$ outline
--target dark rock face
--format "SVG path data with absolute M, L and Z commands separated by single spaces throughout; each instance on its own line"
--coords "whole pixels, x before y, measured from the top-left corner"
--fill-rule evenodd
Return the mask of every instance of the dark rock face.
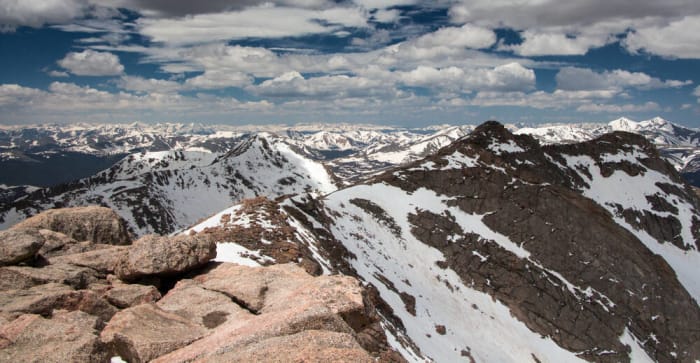
M 345 211 L 331 208 L 323 199 L 295 206 L 327 229 L 318 238 L 338 245 L 367 237 L 334 235 L 331 230 L 342 231 L 335 221 L 341 219 L 346 223 L 369 217 L 401 241 L 407 232 L 423 243 L 440 251 L 444 257 L 436 267 L 454 271 L 466 286 L 490 295 L 507 306 L 513 315 L 533 331 L 551 338 L 560 346 L 587 360 L 606 362 L 627 361 L 630 348 L 619 340 L 626 330 L 636 337 L 654 337 L 642 340 L 642 347 L 652 359 L 663 362 L 692 361 L 700 357 L 700 308 L 676 274 L 678 269 L 650 250 L 652 242 L 640 240 L 635 231 L 643 231 L 661 244 L 671 242 L 679 252 L 697 253 L 700 200 L 669 164 L 660 158 L 655 148 L 641 136 L 618 132 L 581 144 L 542 147 L 529 136 L 511 134 L 498 123 L 490 122 L 477 128 L 471 135 L 425 159 L 386 173 L 367 182 L 369 186 L 381 184 L 400 189 L 409 195 L 426 189 L 446 199 L 444 212 L 438 214 L 417 206 L 405 216 L 412 228 L 402 232 L 387 208 L 372 201 L 349 197 L 341 203 L 353 204 L 363 210 L 364 216 L 344 217 Z M 628 177 L 657 178 L 660 182 L 650 183 L 649 190 L 629 192 L 649 205 L 648 209 L 636 210 L 631 206 L 611 203 L 598 194 L 601 181 Z M 481 235 L 465 231 L 448 208 L 456 208 L 462 213 L 482 216 L 481 220 L 489 229 L 506 237 L 525 252 L 527 256 L 517 255 Z M 397 289 L 397 280 L 375 277 L 400 296 L 404 306 L 393 305 L 414 315 L 415 303 L 405 304 L 413 297 Z M 335 257 L 352 261 L 354 256 L 341 253 Z M 367 244 L 393 243 L 369 238 Z

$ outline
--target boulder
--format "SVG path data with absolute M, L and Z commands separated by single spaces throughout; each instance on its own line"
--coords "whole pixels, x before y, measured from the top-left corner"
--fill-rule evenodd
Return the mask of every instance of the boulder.
M 38 315 L 30 314 L 23 315 L 11 322 L 0 327 L 0 361 L 7 362 L 95 362 L 106 361 L 107 357 L 98 338 L 96 328 L 98 323 L 97 318 L 80 311 L 66 312 L 58 312 L 49 320 Z
M 57 257 L 50 258 L 49 260 L 51 264 L 67 264 L 89 268 L 104 274 L 113 273 L 117 264 L 126 252 L 128 247 L 124 246 L 119 246 L 101 245 L 105 248 L 101 248 L 86 252 L 64 255 Z
M 195 236 L 178 236 L 174 237 L 147 235 L 134 242 L 127 252 L 120 260 L 115 271 L 118 277 L 123 280 L 132 280 L 146 276 L 170 276 L 180 274 L 205 265 L 216 256 L 216 244 L 208 240 Z
M 212 362 L 272 362 L 282 360 L 292 362 L 376 362 L 359 344 L 351 334 L 316 330 L 309 330 L 286 336 L 274 337 L 250 344 L 242 348 L 213 357 L 207 361 Z
M 117 282 L 113 282 L 113 285 L 104 295 L 108 302 L 119 308 L 126 308 L 146 303 L 157 302 L 161 297 L 160 293 L 153 285 L 127 284 Z
M 100 335 L 101 341 L 106 344 L 110 353 L 121 357 L 125 360 L 132 363 L 145 362 L 187 345 L 205 335 L 206 329 L 195 323 L 176 314 L 163 310 L 154 304 L 142 304 L 121 311 L 112 318 Z
M 163 309 L 177 314 L 209 329 L 213 329 L 228 321 L 249 319 L 253 317 L 251 313 L 232 301 L 232 299 L 221 293 L 204 288 L 193 280 L 181 280 L 177 285 L 166 294 L 162 299 L 158 301 L 157 305 Z
M 0 266 L 17 264 L 26 260 L 33 258 L 44 244 L 44 239 L 38 232 L 34 231 L 12 230 L 0 231 Z
M 109 208 L 94 206 L 82 207 L 66 208 L 49 210 L 27 219 L 12 227 L 13 230 L 36 229 L 46 229 L 64 234 L 78 241 L 88 240 L 94 243 L 121 245 L 129 244 L 130 238 L 125 221 Z
M 25 289 L 0 291 L 0 314 L 12 318 L 25 314 L 38 314 L 44 316 L 51 316 L 54 310 L 82 311 L 97 317 L 102 321 L 107 321 L 116 313 L 117 309 L 96 293 L 89 290 L 74 290 L 66 285 L 55 283 L 50 283 Z

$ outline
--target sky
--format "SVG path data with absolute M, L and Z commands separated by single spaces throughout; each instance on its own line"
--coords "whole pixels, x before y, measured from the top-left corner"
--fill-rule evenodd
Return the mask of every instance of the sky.
M 240 124 L 359 122 L 403 126 L 479 123 L 492 118 L 507 123 L 600 122 L 623 116 L 638 120 L 659 116 L 679 124 L 700 128 L 700 0 L 434 0 L 281 0 L 277 1 L 241 0 L 0 0 L 0 124 L 103 122 L 189 122 Z

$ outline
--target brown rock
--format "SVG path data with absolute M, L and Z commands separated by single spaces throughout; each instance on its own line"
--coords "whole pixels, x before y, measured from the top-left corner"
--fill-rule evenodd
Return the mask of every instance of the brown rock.
M 55 257 L 50 259 L 50 264 L 58 264 L 63 263 L 76 266 L 87 267 L 104 274 L 113 273 L 118 262 L 127 251 L 127 247 L 123 246 L 108 246 L 108 247 L 86 252 L 66 255 Z
M 39 233 L 44 239 L 44 244 L 39 252 L 42 256 L 47 257 L 58 255 L 69 249 L 75 245 L 79 242 L 63 233 L 57 232 L 52 231 L 48 229 L 39 229 Z
M 38 232 L 33 231 L 7 230 L 5 231 L 0 231 L 0 266 L 7 265 L 13 265 L 29 259 L 35 256 L 44 243 L 44 240 Z
M 327 307 L 320 305 L 299 305 L 291 301 L 289 309 L 275 313 L 259 315 L 253 319 L 228 321 L 217 328 L 209 335 L 183 348 L 158 358 L 153 362 L 185 362 L 197 360 L 209 360 L 220 354 L 237 350 L 269 338 L 295 334 L 307 330 L 319 330 L 352 334 L 352 329 L 337 315 L 332 313 Z
M 211 241 L 194 236 L 163 237 L 154 235 L 147 235 L 134 242 L 133 246 L 129 248 L 128 252 L 119 262 L 115 271 L 118 277 L 123 280 L 131 280 L 145 276 L 165 276 L 183 273 L 204 265 L 216 256 L 216 245 Z
M 232 320 L 250 319 L 253 315 L 235 303 L 230 298 L 223 294 L 215 291 L 207 290 L 194 281 L 190 280 L 181 280 L 177 285 L 166 294 L 157 304 L 162 310 L 170 311 L 201 325 L 209 329 L 213 329 L 226 322 Z
M 72 311 L 79 310 L 98 317 L 103 321 L 107 321 L 116 313 L 117 309 L 93 291 L 85 290 L 76 291 L 66 285 L 55 283 L 51 283 L 33 287 L 28 289 L 0 291 L 0 314 L 13 318 L 26 313 L 37 314 L 50 317 L 54 310 L 67 310 Z
M 82 289 L 101 278 L 100 274 L 94 270 L 86 267 L 75 266 L 67 263 L 59 263 L 40 267 L 16 266 L 0 267 L 0 290 L 7 290 L 28 288 L 34 286 L 53 282 L 66 284 L 76 289 Z
M 112 318 L 100 335 L 101 341 L 107 345 L 111 354 L 119 356 L 132 363 L 149 361 L 164 354 L 185 346 L 205 335 L 206 329 L 176 314 L 162 310 L 154 304 L 143 304 L 120 311 Z
M 78 241 L 88 240 L 97 243 L 120 245 L 128 244 L 130 239 L 125 222 L 115 212 L 108 208 L 96 206 L 66 208 L 49 210 L 27 219 L 11 228 L 15 230 L 28 229 L 48 229 L 56 232 L 60 232 Z
M 104 296 L 111 304 L 119 308 L 126 308 L 146 303 L 156 302 L 161 298 L 161 294 L 155 287 L 150 285 L 130 284 L 115 282 L 112 288 L 107 291 Z
M 96 333 L 97 318 L 79 311 L 72 312 L 57 312 L 52 319 L 46 319 L 38 315 L 29 314 L 21 316 L 15 320 L 0 327 L 0 361 L 7 362 L 95 362 L 104 361 L 108 358 L 102 348 Z
M 351 334 L 314 330 L 309 330 L 291 335 L 271 338 L 252 343 L 239 349 L 211 358 L 209 362 L 331 362 L 374 362 L 373 358 L 359 346 Z

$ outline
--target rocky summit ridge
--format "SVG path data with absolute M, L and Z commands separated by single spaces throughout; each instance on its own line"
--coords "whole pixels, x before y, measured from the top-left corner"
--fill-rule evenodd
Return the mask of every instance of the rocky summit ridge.
M 646 137 L 619 130 L 579 143 L 543 145 L 529 134 L 514 134 L 498 122 L 488 122 L 425 157 L 379 173 L 330 193 L 314 193 L 245 199 L 170 236 L 148 235 L 135 240 L 118 216 L 106 208 L 56 210 L 40 214 L 0 233 L 3 258 L 0 269 L 0 360 L 34 360 L 32 344 L 57 345 L 55 357 L 93 357 L 85 360 L 117 356 L 129 361 L 257 361 L 294 360 L 484 362 L 694 362 L 700 359 L 700 277 L 700 198 Z M 66 221 L 82 221 L 74 229 Z
M 184 235 L 173 237 L 147 235 L 133 242 L 123 226 L 124 221 L 108 208 L 86 207 L 51 210 L 33 217 L 7 231 L 0 232 L 0 248 L 3 252 L 0 273 L 0 361 L 31 362 L 106 362 L 115 356 L 129 362 L 160 361 L 165 362 L 216 361 L 236 362 L 293 360 L 320 362 L 334 360 L 353 362 L 402 361 L 402 357 L 389 348 L 382 330 L 376 325 L 379 319 L 360 282 L 349 276 L 313 276 L 294 264 L 281 264 L 269 267 L 251 267 L 211 261 L 216 257 L 216 245 L 211 239 Z

